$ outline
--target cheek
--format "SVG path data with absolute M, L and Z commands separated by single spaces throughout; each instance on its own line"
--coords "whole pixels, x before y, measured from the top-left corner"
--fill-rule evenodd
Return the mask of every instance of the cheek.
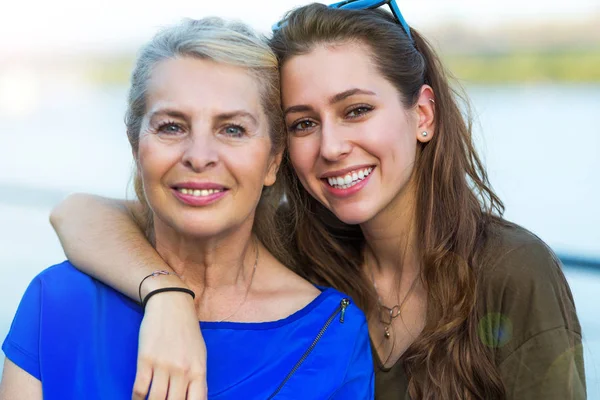
M 396 120 L 384 126 L 392 126 L 396 128 L 392 130 L 383 128 L 371 130 L 371 134 L 366 136 L 363 142 L 368 151 L 376 156 L 382 161 L 383 167 L 401 169 L 412 166 L 415 158 L 417 146 L 417 141 L 412 129 L 406 121 L 402 120 Z M 375 132 L 382 132 L 379 135 L 373 134 Z
M 269 162 L 271 158 L 270 150 L 270 146 L 262 143 L 258 143 L 253 146 L 243 146 L 232 151 L 232 149 L 225 149 L 222 154 L 221 158 L 231 174 L 235 176 L 240 185 L 247 185 L 249 189 L 255 189 L 260 192 L 264 183 L 265 178 L 268 172 Z
M 145 187 L 149 185 L 153 182 L 159 181 L 180 159 L 181 153 L 179 146 L 173 145 L 166 146 L 148 137 L 140 139 L 139 145 L 137 165 Z
M 291 162 L 294 169 L 301 181 L 305 184 L 310 178 L 313 167 L 316 161 L 316 153 L 318 156 L 318 143 L 310 138 L 305 137 L 303 138 L 294 138 L 290 139 L 288 146 Z

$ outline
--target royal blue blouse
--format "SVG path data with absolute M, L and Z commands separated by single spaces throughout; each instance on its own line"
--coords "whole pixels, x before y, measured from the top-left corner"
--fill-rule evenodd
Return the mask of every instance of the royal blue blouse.
M 362 312 L 344 295 L 333 289 L 326 289 L 305 307 L 284 319 L 272 322 L 252 323 L 222 322 L 200 322 L 207 349 L 209 399 L 327 399 L 362 400 L 374 398 L 374 373 L 366 320 Z M 24 295 L 2 349 L 8 358 L 18 366 L 41 381 L 44 400 L 61 399 L 131 399 L 136 370 L 139 328 L 144 313 L 139 305 L 109 287 L 81 272 L 66 261 L 45 270 L 32 281 Z

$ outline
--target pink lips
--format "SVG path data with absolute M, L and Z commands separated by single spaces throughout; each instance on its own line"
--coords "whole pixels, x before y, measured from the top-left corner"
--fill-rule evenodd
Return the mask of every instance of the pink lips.
M 214 203 L 224 197 L 228 193 L 228 189 L 222 185 L 209 182 L 187 182 L 185 183 L 178 184 L 171 188 L 172 191 L 176 198 L 187 205 L 199 207 L 200 206 L 205 206 Z M 192 194 L 185 194 L 179 191 L 178 188 L 185 188 L 191 190 L 219 190 L 221 191 L 204 196 L 195 196 Z
M 324 184 L 329 193 L 336 197 L 341 198 L 346 198 L 351 196 L 358 192 L 365 187 L 373 174 L 372 172 L 362 180 L 350 187 L 345 189 L 341 188 L 332 187 L 332 186 L 328 184 L 327 179 L 322 180 Z
M 228 188 L 220 184 L 215 183 L 211 182 L 181 182 L 172 186 L 175 188 L 197 189 L 200 190 L 211 190 L 209 189 L 218 190 L 224 190 Z
M 365 164 L 363 165 L 357 165 L 338 170 L 333 171 L 329 171 L 325 173 L 320 176 L 320 179 L 326 179 L 324 178 L 343 176 L 351 172 L 361 170 L 359 169 L 374 168 L 374 165 L 369 164 Z

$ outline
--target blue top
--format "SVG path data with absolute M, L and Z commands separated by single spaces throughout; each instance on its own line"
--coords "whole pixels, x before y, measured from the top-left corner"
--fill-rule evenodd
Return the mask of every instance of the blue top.
M 333 289 L 326 289 L 307 306 L 282 320 L 262 323 L 200 322 L 207 349 L 209 399 L 267 399 L 280 388 L 274 399 L 374 399 L 374 373 L 366 320 L 362 312 L 352 303 L 345 308 L 344 295 Z M 34 279 L 24 294 L 2 349 L 11 361 L 41 381 L 44 399 L 130 399 L 136 372 L 139 327 L 144 313 L 139 305 L 109 287 L 81 272 L 66 261 L 45 270 Z

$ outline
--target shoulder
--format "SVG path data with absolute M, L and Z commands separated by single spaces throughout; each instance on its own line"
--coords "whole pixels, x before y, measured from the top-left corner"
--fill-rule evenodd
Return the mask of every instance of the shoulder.
M 312 329 L 316 325 L 321 326 L 328 321 L 339 321 L 343 326 L 346 333 L 359 331 L 364 327 L 366 330 L 366 318 L 364 314 L 349 296 L 331 287 L 316 287 L 312 286 L 319 294 L 300 309 L 288 317 Z M 350 335 L 346 337 L 350 340 Z
M 545 332 L 556 330 L 563 330 L 581 336 L 581 328 L 577 317 L 573 298 L 559 260 L 553 252 L 542 240 L 522 227 L 510 223 L 494 225 L 488 229 L 486 242 L 480 258 L 481 266 L 478 282 L 479 310 L 482 315 L 479 326 L 480 332 L 496 346 L 501 347 L 500 353 L 507 355 L 532 338 Z
M 22 297 L 4 344 L 3 349 L 9 359 L 36 378 L 40 379 L 40 358 L 45 354 L 42 350 L 41 340 L 42 336 L 56 338 L 61 337 L 63 331 L 68 321 L 62 315 L 69 313 L 76 313 L 75 317 L 69 321 L 79 321 L 85 318 L 86 313 L 83 308 L 87 303 L 82 293 L 86 291 L 85 286 L 90 284 L 91 279 L 78 271 L 67 261 L 44 270 L 32 280 Z M 53 335 L 54 331 L 60 331 L 61 334 Z
M 344 321 L 350 321 L 359 328 L 364 325 L 366 328 L 367 321 L 364 313 L 356 304 L 350 296 L 333 288 L 322 288 L 322 296 L 325 296 L 328 307 L 334 309 L 339 308 L 344 315 Z
M 86 274 L 80 271 L 68 261 L 63 262 L 52 266 L 44 270 L 34 278 L 29 288 L 37 288 L 42 305 L 45 310 L 60 308 L 67 308 L 71 310 L 87 310 L 95 304 L 105 298 L 115 298 L 120 296 L 115 291 Z
M 572 294 L 557 257 L 545 243 L 529 231 L 514 224 L 506 223 L 490 227 L 483 253 L 482 266 L 479 282 L 479 312 L 478 333 L 483 343 L 494 349 L 495 358 L 508 390 L 513 396 L 527 398 L 580 398 L 573 394 L 585 392 L 581 329 L 578 319 Z
M 543 283 L 566 284 L 559 260 L 552 250 L 537 236 L 520 226 L 507 222 L 493 224 L 486 230 L 486 239 L 481 256 L 482 268 L 481 273 L 484 280 L 491 284 L 508 279 L 518 286 Z
M 67 260 L 60 263 L 50 266 L 38 274 L 34 280 L 38 280 L 40 283 L 52 285 L 70 286 L 72 284 L 79 284 L 91 282 L 91 277 L 81 272 L 76 268 Z
M 35 277 L 32 283 L 39 285 L 41 292 L 46 296 L 57 296 L 64 297 L 64 301 L 75 300 L 79 296 L 95 286 L 93 278 L 81 272 L 68 261 L 63 262 L 52 266 L 44 270 Z

